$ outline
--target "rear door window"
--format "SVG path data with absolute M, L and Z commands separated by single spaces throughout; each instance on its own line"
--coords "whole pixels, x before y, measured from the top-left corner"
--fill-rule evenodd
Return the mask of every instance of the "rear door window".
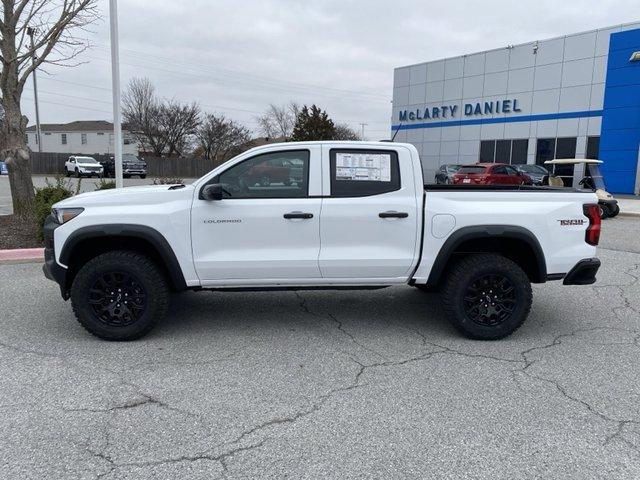
M 398 158 L 397 152 L 388 150 L 342 149 L 331 149 L 330 154 L 330 188 L 332 197 L 359 197 L 383 194 L 399 190 L 401 186 Z

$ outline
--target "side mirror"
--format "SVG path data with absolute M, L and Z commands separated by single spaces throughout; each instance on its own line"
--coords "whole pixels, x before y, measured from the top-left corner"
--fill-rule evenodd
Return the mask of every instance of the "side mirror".
M 222 200 L 223 196 L 223 188 L 221 184 L 209 184 L 204 187 L 201 192 L 201 199 L 212 201 L 217 200 Z

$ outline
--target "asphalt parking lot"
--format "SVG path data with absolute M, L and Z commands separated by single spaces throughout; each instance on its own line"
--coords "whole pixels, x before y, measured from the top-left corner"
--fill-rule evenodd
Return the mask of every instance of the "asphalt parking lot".
M 528 322 L 512 337 L 495 343 L 463 340 L 446 323 L 437 297 L 406 286 L 365 292 L 189 293 L 176 296 L 168 318 L 144 340 L 130 343 L 107 343 L 90 336 L 75 322 L 69 303 L 61 301 L 56 284 L 43 279 L 40 264 L 0 265 L 0 321 L 0 461 L 3 478 L 168 478 L 502 478 L 589 478 L 638 479 L 640 475 L 640 218 L 606 220 L 599 254 L 604 264 L 593 287 L 562 287 L 557 281 L 534 287 L 534 304 Z

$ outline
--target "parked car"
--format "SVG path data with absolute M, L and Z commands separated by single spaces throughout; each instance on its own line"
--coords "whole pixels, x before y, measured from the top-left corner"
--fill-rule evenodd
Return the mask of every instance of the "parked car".
M 446 317 L 466 336 L 484 340 L 504 338 L 524 323 L 532 304 L 531 284 L 563 279 L 565 285 L 593 284 L 600 262 L 595 256 L 601 227 L 597 197 L 593 192 L 520 185 L 476 186 L 425 185 L 419 155 L 412 144 L 332 141 L 271 144 L 253 148 L 219 166 L 190 185 L 158 185 L 86 193 L 56 203 L 44 226 L 45 246 L 45 275 L 59 284 L 63 299 L 71 299 L 74 314 L 85 329 L 106 340 L 133 340 L 148 333 L 168 309 L 171 291 L 211 289 L 220 291 L 311 288 L 366 289 L 405 284 L 427 290 L 440 286 Z M 276 157 L 302 165 L 304 174 L 300 185 L 253 186 L 237 193 L 224 188 L 228 178 L 242 178 L 250 168 Z
M 245 176 L 246 181 L 250 184 L 257 184 L 263 187 L 267 187 L 274 183 L 279 183 L 289 186 L 292 182 L 292 170 L 290 162 L 286 160 L 276 158 L 266 162 L 262 162 L 249 168 Z M 301 169 L 299 169 L 299 175 L 301 175 Z
M 512 165 L 519 171 L 530 177 L 534 185 L 542 185 L 544 178 L 549 175 L 549 171 L 544 167 L 540 165 L 532 164 L 520 164 L 516 165 Z
M 471 184 L 482 185 L 533 185 L 532 179 L 527 175 L 518 171 L 510 165 L 499 163 L 477 163 L 472 165 L 464 165 L 454 174 L 453 183 L 455 185 Z
M 133 154 L 122 154 L 123 168 L 123 177 L 126 178 L 136 175 L 142 179 L 146 178 L 148 171 L 147 163 L 141 158 Z M 100 162 L 104 169 L 105 177 L 115 177 L 115 160 L 113 156 L 108 159 Z
M 65 172 L 66 176 L 74 175 L 77 177 L 86 176 L 91 177 L 95 175 L 98 176 L 102 176 L 104 172 L 103 167 L 93 157 L 83 156 L 70 156 L 65 165 Z
M 435 184 L 453 184 L 453 175 L 463 166 L 456 164 L 448 164 L 440 166 L 435 175 Z
M 8 175 L 8 170 L 5 162 L 0 162 L 0 175 Z

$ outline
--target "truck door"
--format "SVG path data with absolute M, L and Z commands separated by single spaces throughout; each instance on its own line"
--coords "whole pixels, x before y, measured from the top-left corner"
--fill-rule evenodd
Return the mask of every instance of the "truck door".
M 224 188 L 222 200 L 204 200 L 197 191 L 192 210 L 192 245 L 195 268 L 203 285 L 220 283 L 273 284 L 269 279 L 316 279 L 320 277 L 318 258 L 320 246 L 319 229 L 321 199 L 320 146 L 301 147 L 295 146 L 253 156 L 239 161 L 206 182 L 221 184 Z M 289 165 L 290 175 L 285 175 L 280 171 L 274 176 L 273 163 Z
M 393 149 L 331 148 L 323 145 L 323 197 L 320 229 L 321 243 L 319 263 L 323 278 L 348 279 L 392 279 L 406 281 L 418 252 L 420 239 L 418 233 L 421 217 L 419 210 L 422 197 L 422 189 L 417 193 L 411 154 L 408 149 L 400 148 Z

